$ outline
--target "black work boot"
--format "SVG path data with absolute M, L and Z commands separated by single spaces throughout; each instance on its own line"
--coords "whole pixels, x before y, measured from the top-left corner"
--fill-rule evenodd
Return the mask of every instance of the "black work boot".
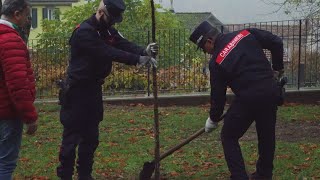
M 94 178 L 90 175 L 88 176 L 80 176 L 79 175 L 78 180 L 94 180 Z
M 70 177 L 59 177 L 59 180 L 72 180 L 72 176 Z
M 250 176 L 250 180 L 272 180 L 272 177 L 268 177 L 260 175 L 256 172 L 252 173 Z

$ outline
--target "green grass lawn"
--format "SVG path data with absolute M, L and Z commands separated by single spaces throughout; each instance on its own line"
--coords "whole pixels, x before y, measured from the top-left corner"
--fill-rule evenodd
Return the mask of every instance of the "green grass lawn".
M 95 154 L 94 175 L 96 179 L 133 179 L 139 174 L 144 162 L 153 159 L 154 143 L 152 128 L 153 124 L 153 107 L 135 106 L 107 106 L 105 108 L 105 116 L 100 126 L 100 144 Z M 280 137 L 283 128 L 288 133 L 279 138 L 276 151 L 274 179 L 320 179 L 320 132 L 314 128 L 319 128 L 320 120 L 320 106 L 306 106 L 298 105 L 279 108 L 278 123 L 281 124 Z M 21 156 L 15 174 L 15 179 L 56 179 L 55 170 L 58 164 L 58 153 L 61 140 L 62 127 L 59 121 L 59 106 L 50 104 L 38 104 L 40 125 L 37 134 L 31 137 L 24 135 L 21 150 Z M 224 158 L 221 144 L 219 140 L 220 127 L 216 132 L 203 135 L 161 162 L 161 173 L 163 177 L 170 179 L 228 179 L 229 173 Z M 200 107 L 174 107 L 160 108 L 161 152 L 163 152 L 203 127 L 208 114 L 208 106 Z M 250 139 L 243 138 L 241 144 L 247 167 L 248 172 L 254 171 L 257 154 L 257 143 L 254 137 Z M 301 132 L 296 135 L 296 129 L 289 130 L 293 127 L 300 129 L 301 125 Z M 290 133 L 295 134 L 294 141 L 290 137 Z M 313 131 L 310 130 L 312 124 Z

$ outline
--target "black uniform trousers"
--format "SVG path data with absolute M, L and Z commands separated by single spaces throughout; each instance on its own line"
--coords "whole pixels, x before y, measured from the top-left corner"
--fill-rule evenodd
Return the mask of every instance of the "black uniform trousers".
M 93 163 L 94 153 L 99 143 L 99 124 L 103 117 L 103 111 L 102 94 L 101 85 L 97 86 L 88 85 L 84 87 L 71 87 L 65 95 L 64 103 L 62 105 L 60 113 L 60 120 L 63 126 L 63 130 L 62 143 L 60 149 L 59 158 L 60 164 L 57 169 L 57 176 L 64 180 L 72 179 L 76 156 L 76 148 L 78 148 L 77 170 L 79 178 L 85 179 L 91 176 Z
M 245 166 L 240 147 L 239 140 L 249 128 L 251 124 L 255 121 L 256 128 L 258 139 L 258 148 L 259 158 L 256 165 L 256 170 L 259 175 L 266 177 L 272 177 L 273 163 L 275 148 L 275 130 L 277 106 L 275 102 L 275 97 L 254 97 L 249 101 L 246 97 L 245 100 L 236 97 L 229 109 L 224 120 L 224 124 L 221 133 L 221 139 L 227 164 L 230 172 L 231 172 L 231 179 L 237 180 L 248 179 L 248 176 L 245 169 Z

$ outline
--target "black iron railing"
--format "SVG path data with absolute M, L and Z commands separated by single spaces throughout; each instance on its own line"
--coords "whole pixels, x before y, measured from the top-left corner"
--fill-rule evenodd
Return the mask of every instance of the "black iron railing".
M 313 20 L 300 20 L 278 21 L 259 23 L 237 24 L 225 25 L 218 28 L 225 33 L 240 30 L 246 28 L 257 28 L 269 31 L 281 37 L 284 43 L 284 47 L 285 75 L 289 78 L 288 87 L 297 89 L 306 88 L 315 88 L 320 86 L 320 61 L 319 34 L 320 22 L 317 18 Z M 191 29 L 163 29 L 157 31 L 157 41 L 160 46 L 160 52 L 158 58 L 158 83 L 160 93 L 180 93 L 207 92 L 210 86 L 209 82 L 208 65 L 209 56 L 200 51 L 196 51 L 196 48 L 188 39 Z M 29 40 L 29 45 L 32 62 L 35 72 L 37 83 L 38 98 L 56 98 L 58 90 L 55 83 L 58 79 L 63 78 L 65 74 L 69 56 L 68 37 L 61 37 L 42 40 Z M 150 70 L 146 69 L 138 69 L 120 64 L 114 63 L 112 74 L 106 78 L 104 86 L 104 94 L 109 96 L 114 95 L 151 95 L 152 81 Z M 151 32 L 147 31 L 127 32 L 122 33 L 126 38 L 135 42 L 143 46 L 147 45 L 151 38 Z M 266 51 L 267 58 L 272 58 L 270 52 Z

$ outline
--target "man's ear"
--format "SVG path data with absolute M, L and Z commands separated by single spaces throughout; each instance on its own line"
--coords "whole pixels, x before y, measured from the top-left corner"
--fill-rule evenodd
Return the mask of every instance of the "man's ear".
M 103 10 L 99 9 L 96 14 L 96 17 L 100 20 L 104 15 L 104 14 Z
M 103 10 L 99 9 L 98 12 L 99 16 L 102 16 L 103 14 Z
M 14 14 L 14 18 L 19 18 L 22 13 L 23 12 L 17 11 L 15 11 Z
M 208 38 L 207 41 L 208 43 L 213 44 L 214 43 L 212 39 Z

